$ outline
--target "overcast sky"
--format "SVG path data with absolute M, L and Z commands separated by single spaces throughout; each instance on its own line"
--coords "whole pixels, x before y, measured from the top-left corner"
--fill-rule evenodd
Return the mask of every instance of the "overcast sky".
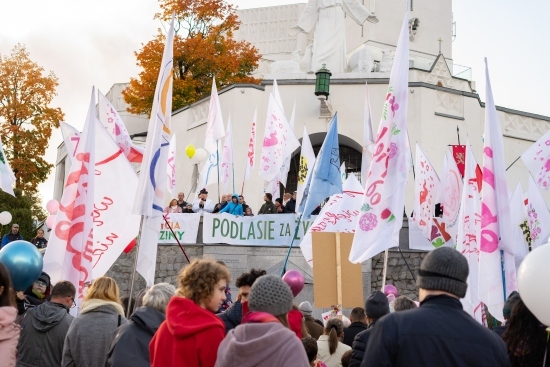
M 114 83 L 126 82 L 140 71 L 135 64 L 134 52 L 153 37 L 161 24 L 151 18 L 159 9 L 157 0 L 97 0 L 93 1 L 57 0 L 19 0 L 0 2 L 0 53 L 6 55 L 18 43 L 25 44 L 32 60 L 48 71 L 53 70 L 59 79 L 58 95 L 51 106 L 61 107 L 66 116 L 66 121 L 79 129 L 83 127 L 90 90 L 93 84 L 106 94 Z M 457 37 L 453 44 L 453 55 L 454 63 L 471 67 L 481 99 L 485 100 L 483 57 L 488 57 L 496 105 L 519 110 L 550 116 L 550 105 L 548 93 L 543 90 L 544 85 L 550 85 L 550 73 L 547 68 L 550 53 L 547 39 L 550 34 L 550 23 L 546 20 L 550 11 L 550 1 L 532 0 L 522 2 L 507 0 L 455 0 L 453 6 Z M 231 0 L 241 8 L 287 4 L 307 1 L 273 0 Z M 60 132 L 54 131 L 47 153 L 47 159 L 55 164 L 56 149 L 62 140 Z M 40 187 L 44 202 L 52 198 L 54 169 L 49 180 Z M 395 2 L 399 7 L 403 0 L 383 0 Z

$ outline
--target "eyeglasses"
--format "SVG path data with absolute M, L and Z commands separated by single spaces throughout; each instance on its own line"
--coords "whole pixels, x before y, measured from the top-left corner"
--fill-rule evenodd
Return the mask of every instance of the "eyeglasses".
M 41 281 L 35 281 L 34 284 L 35 285 L 38 287 L 47 287 L 47 284 L 45 282 Z
M 73 301 L 73 303 L 71 307 L 72 308 L 76 307 L 76 305 L 75 298 L 73 297 L 71 297 Z

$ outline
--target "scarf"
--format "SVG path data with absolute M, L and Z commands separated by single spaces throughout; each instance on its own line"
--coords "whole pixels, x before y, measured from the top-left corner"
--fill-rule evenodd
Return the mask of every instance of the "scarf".
M 108 301 L 94 298 L 95 299 L 89 299 L 84 302 L 81 310 L 80 313 L 83 314 L 90 312 L 98 308 L 99 307 L 107 305 L 111 306 L 116 310 L 119 315 L 124 316 L 125 316 L 124 311 L 121 305 L 118 303 L 112 301 Z
M 264 312 L 258 312 L 250 312 L 244 316 L 242 323 L 244 324 L 247 323 L 259 323 L 280 322 L 276 317 L 268 313 Z

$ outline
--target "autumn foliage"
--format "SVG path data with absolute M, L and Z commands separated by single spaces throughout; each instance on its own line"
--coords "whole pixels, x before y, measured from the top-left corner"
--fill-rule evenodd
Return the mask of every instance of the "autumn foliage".
M 209 95 L 213 76 L 219 89 L 235 83 L 256 83 L 260 81 L 250 76 L 257 66 L 260 56 L 255 48 L 246 41 L 235 41 L 232 34 L 240 25 L 234 7 L 223 0 L 159 0 L 162 12 L 154 16 L 164 22 L 170 22 L 173 11 L 176 15 L 174 46 L 174 76 L 172 109 L 176 110 Z M 129 86 L 123 93 L 124 99 L 130 106 L 128 111 L 135 114 L 149 114 L 152 107 L 153 97 L 165 42 L 165 34 L 159 29 L 159 34 L 136 53 L 137 65 L 143 69 L 136 79 L 132 78 Z
M 59 123 L 64 116 L 60 108 L 50 107 L 50 103 L 55 96 L 58 80 L 53 72 L 46 74 L 44 69 L 30 59 L 28 53 L 23 45 L 18 44 L 14 47 L 9 56 L 0 56 L 0 123 L 1 135 L 6 155 L 16 177 L 16 188 L 22 190 L 27 195 L 36 194 L 38 184 L 45 181 L 53 166 L 44 159 L 45 152 L 53 129 L 59 127 Z

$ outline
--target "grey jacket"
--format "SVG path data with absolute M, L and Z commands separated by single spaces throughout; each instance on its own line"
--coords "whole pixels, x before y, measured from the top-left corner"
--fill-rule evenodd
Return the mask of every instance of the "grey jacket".
M 22 329 L 18 345 L 18 355 L 16 367 L 61 366 L 62 355 L 64 340 L 70 325 L 73 320 L 73 316 L 69 315 L 67 307 L 58 303 L 46 302 L 29 311 L 22 324 Z
M 68 331 L 64 344 L 63 350 L 62 367 L 72 366 L 85 367 L 104 367 L 106 363 L 108 351 L 115 332 L 119 326 L 128 322 L 126 318 L 120 315 L 114 307 L 110 305 L 102 305 L 75 318 Z

